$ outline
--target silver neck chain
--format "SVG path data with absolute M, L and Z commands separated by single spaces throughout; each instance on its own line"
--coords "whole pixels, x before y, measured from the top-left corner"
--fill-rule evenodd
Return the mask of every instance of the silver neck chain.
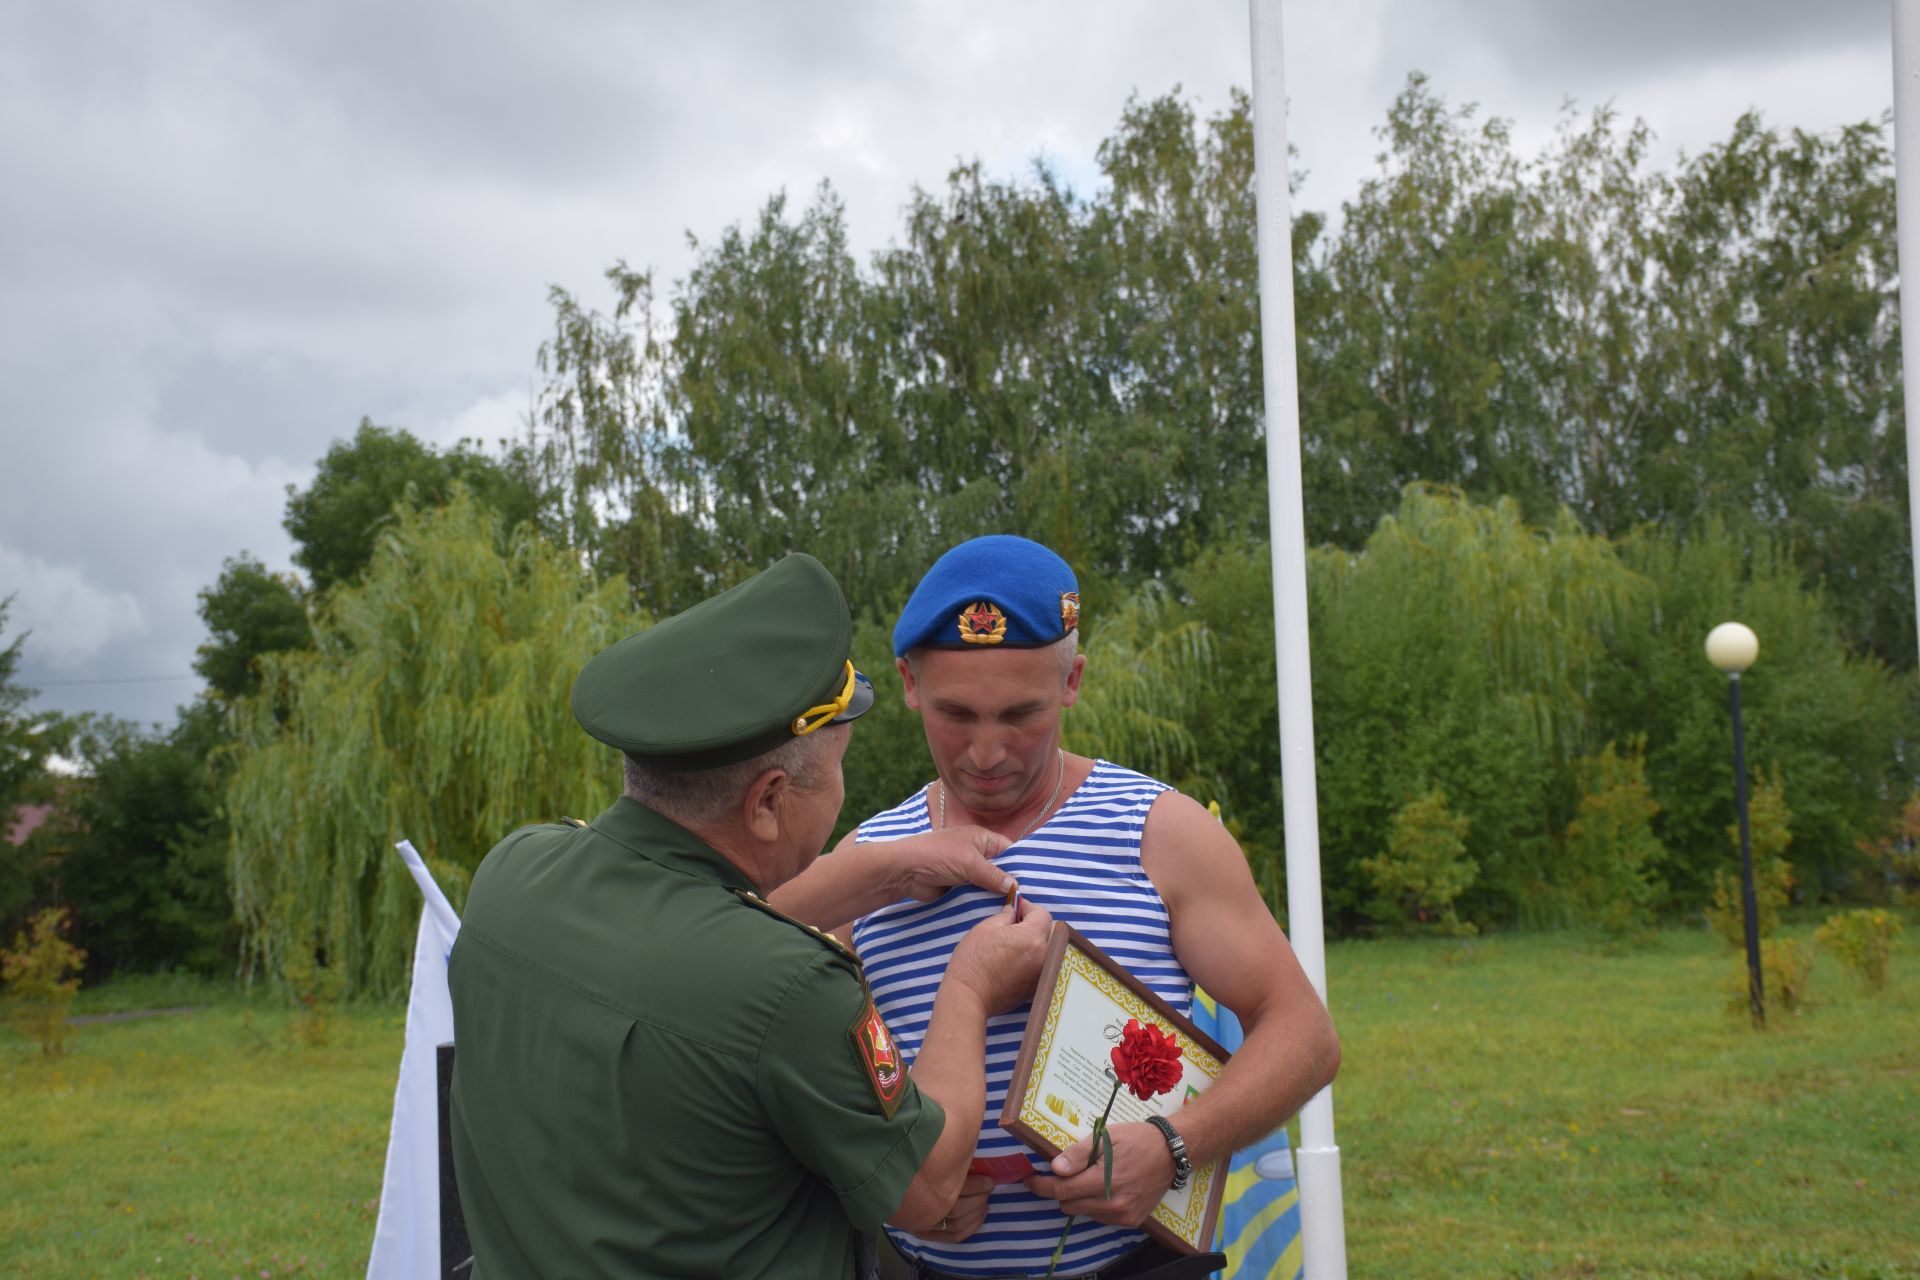
M 1032 833 L 1051 812 L 1060 795 L 1064 780 L 1064 748 L 1057 749 L 1058 769 L 1053 791 L 1037 816 L 1011 843 L 1018 843 Z M 948 786 L 943 780 L 940 785 L 938 809 L 938 829 L 944 830 L 946 826 L 946 805 Z

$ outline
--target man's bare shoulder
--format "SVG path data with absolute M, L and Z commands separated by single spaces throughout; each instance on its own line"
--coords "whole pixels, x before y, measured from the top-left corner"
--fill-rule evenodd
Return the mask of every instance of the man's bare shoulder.
M 1224 839 L 1229 846 L 1235 843 L 1220 820 L 1193 798 L 1177 790 L 1170 788 L 1157 796 L 1149 810 L 1142 836 L 1143 844 L 1152 840 L 1206 838 Z
M 1172 789 L 1159 795 L 1150 808 L 1142 832 L 1140 854 L 1143 869 L 1172 911 L 1201 900 L 1233 899 L 1250 894 L 1257 901 L 1258 893 L 1239 844 L 1219 819 L 1193 798 Z

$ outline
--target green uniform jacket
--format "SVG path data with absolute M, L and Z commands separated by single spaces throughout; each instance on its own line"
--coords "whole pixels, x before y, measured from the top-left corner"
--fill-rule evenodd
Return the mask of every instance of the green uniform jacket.
M 854 1228 L 872 1229 L 896 1209 L 945 1122 L 941 1109 L 906 1080 L 894 1080 L 888 1103 L 860 1038 L 870 1007 L 857 961 L 835 943 L 742 894 L 752 886 L 738 870 L 680 826 L 624 797 L 587 827 L 539 826 L 516 831 L 487 855 L 472 885 L 449 971 L 457 1045 L 450 1114 L 456 1174 L 481 1280 L 533 1277 L 844 1277 L 852 1274 Z

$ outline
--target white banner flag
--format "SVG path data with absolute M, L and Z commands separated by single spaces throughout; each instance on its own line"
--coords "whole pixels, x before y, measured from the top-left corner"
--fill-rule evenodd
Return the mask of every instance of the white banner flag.
M 425 897 L 415 947 L 404 1047 L 396 1090 L 381 1201 L 367 1274 L 368 1280 L 432 1280 L 442 1274 L 440 1256 L 439 1157 L 436 1046 L 453 1041 L 453 1019 L 447 979 L 447 960 L 459 928 L 458 918 L 414 847 L 405 839 L 396 846 Z

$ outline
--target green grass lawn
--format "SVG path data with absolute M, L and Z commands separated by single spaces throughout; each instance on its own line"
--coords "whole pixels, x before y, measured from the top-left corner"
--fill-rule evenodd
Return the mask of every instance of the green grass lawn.
M 1617 955 L 1570 935 L 1507 936 L 1473 943 L 1357 942 L 1330 949 L 1332 993 L 1346 1058 L 1335 1090 L 1353 1276 L 1920 1277 L 1920 965 L 1911 950 L 1895 959 L 1893 988 L 1874 995 L 1822 955 L 1811 979 L 1812 1007 L 1758 1037 L 1720 1011 L 1742 963 L 1704 933 L 1672 932 Z M 15 1036 L 0 1043 L 0 1275 L 265 1277 L 362 1273 L 372 1234 L 403 1021 L 397 1008 L 342 1011 L 325 1046 L 300 1044 L 288 1012 L 225 987 L 150 979 L 85 992 L 77 1012 L 206 1004 L 195 1014 L 81 1026 L 66 1058 L 47 1062 Z
M 81 1026 L 65 1058 L 45 1060 L 15 1035 L 0 1050 L 0 1221 L 0 1275 L 48 1277 L 219 1277 L 345 1276 L 363 1274 L 375 1221 L 404 1017 L 400 1009 L 350 1010 L 337 1016 L 328 1045 L 310 1048 L 291 1034 L 292 1014 L 264 999 L 251 1003 L 233 988 L 178 982 L 113 983 L 96 992 L 83 992 L 77 1014 L 135 1007 L 211 1006 L 193 1014 Z
M 1329 951 L 1331 993 L 1346 1057 L 1334 1091 L 1352 1267 L 1355 1276 L 1698 1276 L 1751 1278 L 1920 1276 L 1920 977 L 1911 954 L 1896 957 L 1891 989 L 1874 995 L 1827 956 L 1817 958 L 1810 985 L 1811 1007 L 1758 1036 L 1720 1010 L 1730 991 L 1743 990 L 1744 960 L 1702 932 L 1670 932 L 1620 955 L 1560 934 L 1504 937 L 1472 944 L 1389 942 L 1343 944 Z

